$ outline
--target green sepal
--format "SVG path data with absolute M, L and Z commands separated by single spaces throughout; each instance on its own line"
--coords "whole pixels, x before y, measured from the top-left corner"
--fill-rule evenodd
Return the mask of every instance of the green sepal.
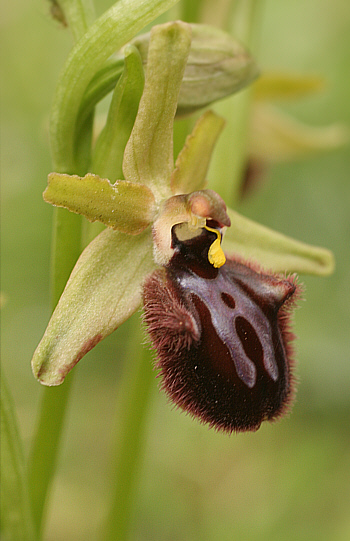
M 293 239 L 253 221 L 237 213 L 229 208 L 227 212 L 231 222 L 231 226 L 225 233 L 222 246 L 225 253 L 230 256 L 238 255 L 245 259 L 254 261 L 267 270 L 275 272 L 294 272 L 324 276 L 330 275 L 334 269 L 334 258 L 332 252 L 326 249 L 309 245 Z
M 179 21 L 153 27 L 150 39 L 145 87 L 131 136 L 125 149 L 123 167 L 125 179 L 135 182 L 140 182 L 150 187 L 158 200 L 171 196 L 170 185 L 170 177 L 174 166 L 173 161 L 173 123 L 177 105 L 179 91 L 191 43 L 191 30 L 188 24 Z
M 35 352 L 32 361 L 33 374 L 43 385 L 58 385 L 62 383 L 66 375 L 86 353 L 92 349 L 97 343 L 115 330 L 137 310 L 141 303 L 141 286 L 144 279 L 155 267 L 152 257 L 152 238 L 150 230 L 133 237 L 107 228 L 85 249 L 72 272 L 69 280 L 49 323 L 44 335 Z
M 140 99 L 142 95 L 144 84 L 144 75 L 142 63 L 140 55 L 137 49 L 131 45 L 127 45 L 124 50 L 125 61 L 123 73 L 115 88 L 110 106 L 106 123 L 96 143 L 92 163 L 92 171 L 103 177 L 108 178 L 112 182 L 122 178 L 122 164 L 125 147 L 130 136 L 137 113 Z
M 43 195 L 45 201 L 59 207 L 64 207 L 75 213 L 83 215 L 90 221 L 98 221 L 116 230 L 133 235 L 138 234 L 148 227 L 155 217 L 156 209 L 154 197 L 150 189 L 143 185 L 121 180 L 112 185 L 108 179 L 101 179 L 98 175 L 88 174 L 84 177 L 55 173 L 51 173 L 48 177 L 48 185 Z
M 212 153 L 216 142 L 226 121 L 211 111 L 206 111 L 198 120 L 192 132 L 187 138 L 185 144 L 176 161 L 175 168 L 172 174 L 171 181 L 171 186 L 173 193 L 177 194 L 184 193 L 189 193 L 193 191 L 201 190 L 205 187 L 206 181 L 206 177 Z
M 256 104 L 253 109 L 251 128 L 252 135 L 249 141 L 249 152 L 252 157 L 260 160 L 274 163 L 288 161 L 295 159 L 299 159 L 315 153 L 334 149 L 338 148 L 348 143 L 350 139 L 350 133 L 348 128 L 340 124 L 335 124 L 323 127 L 313 127 L 305 124 L 271 106 L 260 104 Z

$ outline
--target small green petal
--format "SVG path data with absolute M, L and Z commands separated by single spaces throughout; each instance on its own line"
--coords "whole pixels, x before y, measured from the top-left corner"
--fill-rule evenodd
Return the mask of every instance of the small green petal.
M 150 189 L 143 185 L 124 181 L 118 181 L 112 185 L 108 179 L 101 179 L 98 175 L 88 174 L 84 177 L 55 173 L 51 173 L 48 177 L 48 186 L 43 195 L 45 201 L 59 207 L 64 207 L 75 213 L 81 214 L 91 221 L 99 221 L 108 226 L 119 231 L 134 235 L 143 231 L 154 220 L 156 209 L 154 197 Z
M 212 153 L 216 143 L 225 123 L 223 119 L 211 111 L 207 111 L 200 117 L 195 126 L 192 133 L 187 137 L 185 145 L 177 158 L 174 170 L 171 179 L 171 186 L 173 193 L 189 193 L 193 191 L 204 189 L 206 182 L 206 177 Z
M 276 101 L 274 100 L 297 99 L 312 94 L 316 93 L 325 88 L 325 81 L 320 77 L 309 75 L 303 75 L 290 73 L 276 72 L 268 72 L 262 74 L 260 78 L 255 82 L 253 87 L 254 95 L 254 99 L 261 100 Z
M 150 186 L 160 199 L 170 196 L 170 178 L 173 168 L 173 122 L 176 110 L 179 91 L 191 43 L 191 30 L 189 25 L 180 21 L 154 27 L 151 34 L 145 87 L 132 133 L 125 150 L 123 168 L 125 178 L 133 182 L 140 182 Z
M 334 269 L 334 261 L 333 254 L 327 249 L 311 246 L 299 241 L 295 240 L 248 219 L 228 208 L 228 214 L 231 220 L 231 227 L 226 231 L 222 245 L 226 254 L 242 256 L 246 259 L 256 261 L 266 269 L 276 272 L 294 272 L 326 276 L 331 274 Z
M 348 143 L 350 139 L 350 132 L 346 127 L 339 124 L 335 124 L 325 127 L 312 127 L 304 124 L 270 106 L 255 105 L 253 110 L 249 148 L 252 157 L 264 161 L 276 162 L 289 161 L 295 159 L 299 159 L 314 153 L 329 150 L 335 149 Z
M 152 238 L 149 230 L 140 235 L 132 237 L 112 230 L 106 229 L 85 249 L 73 270 L 67 285 L 53 314 L 44 335 L 33 356 L 32 367 L 35 377 L 45 385 L 58 385 L 62 383 L 66 375 L 85 354 L 93 348 L 96 344 L 115 330 L 139 308 L 141 301 L 141 284 L 145 278 L 155 267 L 152 257 Z
M 122 178 L 122 165 L 124 152 L 126 144 L 130 136 L 137 113 L 140 99 L 142 95 L 144 84 L 144 75 L 142 63 L 140 55 L 137 49 L 130 44 L 124 48 L 125 61 L 123 73 L 115 88 L 109 110 L 106 124 L 99 136 L 95 148 L 92 163 L 92 171 L 103 177 L 109 178 L 112 183 L 118 179 Z

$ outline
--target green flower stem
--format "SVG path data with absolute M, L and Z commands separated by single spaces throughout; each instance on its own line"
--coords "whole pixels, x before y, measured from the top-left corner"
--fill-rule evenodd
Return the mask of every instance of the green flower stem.
M 81 252 L 81 242 L 82 216 L 74 214 L 65 209 L 54 207 L 52 248 L 51 259 L 51 302 L 52 310 L 55 308 L 62 293 L 71 272 Z
M 211 189 L 218 192 L 225 201 L 228 206 L 236 207 L 247 159 L 247 143 L 252 92 L 250 88 L 219 103 L 215 107 L 215 111 L 227 120 L 226 128 L 216 147 L 209 176 Z M 238 0 L 235 6 L 231 25 L 229 29 L 233 37 L 240 39 L 246 47 L 251 48 L 256 37 L 256 27 L 260 19 L 261 0 Z
M 30 459 L 28 476 L 33 518 L 38 535 L 37 540 L 41 539 L 44 521 L 44 512 L 47 508 L 46 504 L 47 500 L 47 495 L 51 486 L 57 463 L 59 444 L 72 383 L 72 376 L 70 375 L 66 380 L 64 384 L 59 387 L 43 389 L 40 414 Z
M 256 36 L 257 38 L 256 25 L 260 24 L 261 16 L 260 18 L 263 2 L 263 0 L 236 0 L 233 5 L 233 11 L 229 23 L 229 32 L 242 42 L 247 45 L 250 49 L 255 48 Z
M 214 153 L 209 178 L 209 185 L 213 190 L 218 192 L 228 205 L 235 208 L 238 200 L 246 162 L 246 157 L 249 115 L 251 96 L 251 92 L 248 88 L 237 95 L 226 101 L 215 106 L 215 111 L 220 115 L 228 120 L 221 141 L 220 138 Z
M 28 478 L 29 492 L 35 529 L 38 531 L 37 539 L 40 539 L 43 527 L 43 515 L 48 492 L 54 476 L 57 460 L 59 444 L 72 381 L 71 377 L 59 388 L 54 389 L 50 388 L 43 389 L 42 402 L 28 465 Z M 82 217 L 69 213 L 66 209 L 54 208 L 51 280 L 51 297 L 52 309 L 54 309 L 64 288 L 73 267 L 81 251 L 81 241 Z M 60 4 L 75 39 L 80 38 L 87 30 L 88 21 L 93 17 L 90 0 L 62 0 Z
M 42 532 L 43 515 L 48 492 L 53 479 L 56 467 L 59 445 L 62 430 L 70 392 L 72 378 L 68 378 L 64 385 L 56 389 L 50 388 L 43 389 L 40 411 L 28 465 L 28 476 L 30 496 L 35 526 L 38 532 Z M 58 301 L 81 250 L 81 231 L 82 217 L 61 208 L 54 208 L 52 256 L 51 277 L 51 284 L 52 309 L 53 311 Z
M 133 319 L 134 328 L 129 343 L 129 350 L 124 364 L 125 372 L 121 386 L 118 390 L 120 397 L 116 414 L 115 433 L 116 438 L 115 443 L 114 463 L 111 469 L 113 482 L 112 486 L 113 494 L 112 504 L 107 519 L 102 537 L 103 541 L 125 541 L 130 538 L 133 511 L 139 474 L 144 452 L 147 428 L 147 423 L 151 397 L 155 379 L 155 374 L 152 368 L 149 350 L 142 346 L 142 333 L 138 316 Z
M 98 70 L 113 52 L 118 50 L 146 25 L 175 4 L 178 0 L 120 0 L 101 16 L 80 39 L 69 56 L 61 76 L 54 100 L 50 127 L 54 168 L 58 172 L 74 174 L 76 165 L 74 153 L 76 121 L 84 94 L 90 81 Z

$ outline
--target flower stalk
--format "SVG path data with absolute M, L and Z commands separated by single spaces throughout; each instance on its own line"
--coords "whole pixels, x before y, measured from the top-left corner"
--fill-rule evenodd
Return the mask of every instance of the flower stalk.
M 234 208 L 237 204 L 248 156 L 247 146 L 252 96 L 252 88 L 248 87 L 238 94 L 216 104 L 215 111 L 226 120 L 226 136 L 218 142 L 209 174 L 209 180 L 211 187 L 221 195 L 228 205 Z M 258 0 L 238 0 L 234 5 L 228 25 L 230 33 L 242 41 L 248 49 L 254 48 L 261 18 L 262 2 Z

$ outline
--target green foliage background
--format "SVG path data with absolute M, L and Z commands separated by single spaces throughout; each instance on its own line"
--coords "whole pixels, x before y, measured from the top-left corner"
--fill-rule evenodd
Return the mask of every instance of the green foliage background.
M 227 437 L 208 430 L 172 408 L 158 389 L 155 381 L 146 452 L 136 509 L 134 538 L 138 540 L 253 540 L 344 541 L 350 538 L 350 249 L 350 147 L 304 161 L 272 168 L 265 184 L 239 206 L 239 212 L 305 242 L 326 246 L 334 251 L 338 268 L 331 278 L 302 277 L 306 287 L 306 301 L 297 312 L 299 392 L 292 416 L 275 425 L 265 425 L 256 433 Z M 71 47 L 70 35 L 48 16 L 48 2 L 19 0 L 3 5 L 1 21 L 3 87 L 2 110 L 2 288 L 4 303 L 2 315 L 2 346 L 3 366 L 14 398 L 22 439 L 28 453 L 41 391 L 30 370 L 31 357 L 49 318 L 49 267 L 52 208 L 41 200 L 51 166 L 48 139 L 48 115 L 58 74 Z M 128 323 L 89 354 L 78 367 L 48 518 L 47 541 L 93 539 L 106 509 L 108 498 L 110 434 L 114 423 L 117 382 L 125 362 L 133 362 L 125 356 Z M 283 0 L 266 0 L 257 58 L 260 67 L 317 74 L 328 80 L 325 92 L 283 107 L 311 125 L 322 125 L 338 121 L 350 124 L 350 3 L 346 0 Z M 110 4 L 104 0 L 96 3 L 99 14 Z

